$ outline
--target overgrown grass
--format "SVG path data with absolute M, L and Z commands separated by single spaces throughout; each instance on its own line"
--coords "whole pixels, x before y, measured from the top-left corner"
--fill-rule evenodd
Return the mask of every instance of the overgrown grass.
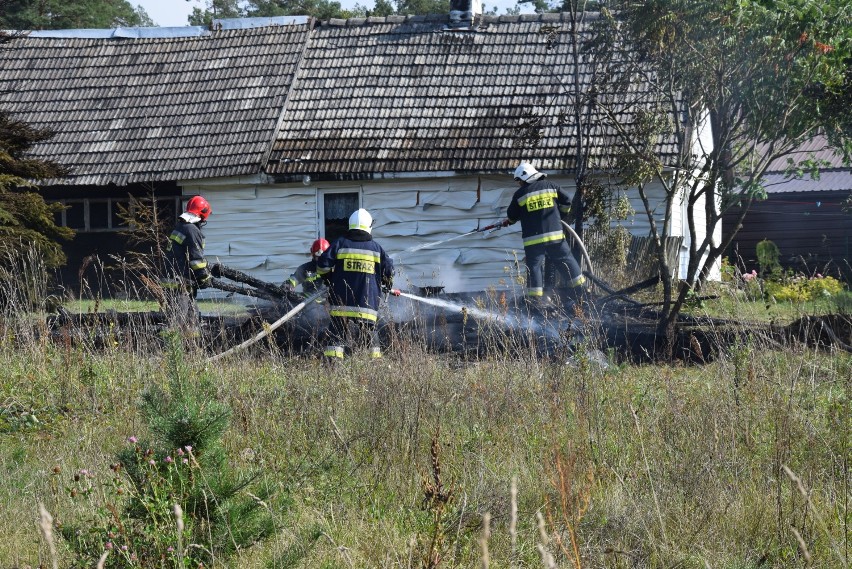
M 276 536 L 238 552 L 234 567 L 423 567 L 437 519 L 424 504 L 424 483 L 434 479 L 433 438 L 437 444 L 441 481 L 453 496 L 442 515 L 437 567 L 483 567 L 483 518 L 489 514 L 488 563 L 493 567 L 544 567 L 549 553 L 558 567 L 849 567 L 850 399 L 852 392 L 852 357 L 795 347 L 775 352 L 755 342 L 735 346 L 710 366 L 613 366 L 605 370 L 580 357 L 576 368 L 527 357 L 462 362 L 453 357 L 428 354 L 411 342 L 395 346 L 382 361 L 354 358 L 333 369 L 312 358 L 284 358 L 272 352 L 256 359 L 246 355 L 208 365 L 202 352 L 187 354 L 187 365 L 212 384 L 217 399 L 233 411 L 224 442 L 231 468 L 263 472 L 270 497 L 263 502 L 278 524 Z M 137 406 L 142 392 L 151 387 L 167 388 L 170 379 L 166 354 L 115 349 L 96 352 L 34 340 L 26 351 L 7 341 L 0 350 L 4 370 L 0 395 L 0 567 L 50 565 L 50 553 L 36 526 L 40 502 L 60 525 L 85 518 L 99 504 L 122 499 L 97 489 L 111 475 L 110 462 L 129 436 L 149 437 Z M 93 493 L 86 501 L 69 496 L 81 468 L 92 473 Z M 59 566 L 73 565 L 70 549 L 58 541 Z M 513 513 L 510 485 L 517 479 L 517 517 Z M 537 513 L 544 519 L 544 536 L 539 530 Z M 509 528 L 517 523 L 515 546 Z
M 706 366 L 597 364 L 580 348 L 571 366 L 523 350 L 524 341 L 515 342 L 511 353 L 495 347 L 479 360 L 427 353 L 418 339 L 394 341 L 382 361 L 356 357 L 329 368 L 313 357 L 286 357 L 269 343 L 210 364 L 204 349 L 185 353 L 183 390 L 228 409 L 231 423 L 222 440 L 228 472 L 260 475 L 238 495 L 264 508 L 277 525 L 275 535 L 223 558 L 213 556 L 213 565 L 246 568 L 418 567 L 711 568 L 849 568 L 850 556 L 852 355 L 765 342 L 744 323 L 738 343 L 721 347 L 714 362 Z M 0 320 L 0 559 L 0 567 L 81 566 L 59 530 L 105 515 L 119 516 L 127 502 L 110 482 L 116 478 L 115 459 L 130 437 L 153 438 L 139 404 L 144 394 L 169 389 L 176 377 L 160 341 L 93 344 L 66 334 L 55 339 L 26 315 L 31 302 Z M 39 504 L 52 515 L 55 532 L 39 531 Z M 178 544 L 175 520 L 175 546 L 213 549 L 206 541 Z M 237 534 L 242 521 L 238 512 L 225 523 Z M 169 526 L 164 520 L 158 537 L 168 539 Z M 738 300 L 736 316 L 743 317 L 743 303 Z M 202 494 L 212 481 L 198 482 Z M 171 556 L 161 566 L 175 567 Z

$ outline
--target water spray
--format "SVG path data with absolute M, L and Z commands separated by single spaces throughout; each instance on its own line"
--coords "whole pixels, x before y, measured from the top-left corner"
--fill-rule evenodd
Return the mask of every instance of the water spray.
M 403 251 L 403 253 L 412 253 L 417 251 L 449 242 L 458 239 L 478 233 L 499 229 L 505 226 L 503 222 L 499 222 L 480 228 L 458 235 L 445 239 L 437 241 L 432 241 L 412 247 Z
M 456 313 L 464 314 L 480 320 L 496 322 L 510 328 L 529 330 L 539 333 L 544 337 L 558 341 L 561 337 L 561 330 L 555 326 L 543 324 L 530 317 L 509 313 L 491 311 L 464 305 L 442 299 L 418 296 L 413 294 L 397 290 L 396 296 L 400 296 L 429 305 L 449 310 Z M 575 327 L 573 321 L 571 327 Z

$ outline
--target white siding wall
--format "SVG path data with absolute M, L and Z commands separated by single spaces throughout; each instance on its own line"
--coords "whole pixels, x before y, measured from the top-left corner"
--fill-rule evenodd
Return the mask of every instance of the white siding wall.
M 518 277 L 524 273 L 524 258 L 519 224 L 488 233 L 477 233 L 458 239 L 461 234 L 498 222 L 505 217 L 506 208 L 518 185 L 507 176 L 369 181 L 361 184 L 363 205 L 374 217 L 374 237 L 394 259 L 397 270 L 396 284 L 402 288 L 412 286 L 444 286 L 447 293 L 490 289 L 521 289 Z M 345 188 L 351 191 L 359 188 L 353 182 L 275 185 L 260 180 L 249 182 L 216 180 L 184 187 L 184 194 L 202 194 L 211 202 L 213 213 L 205 230 L 208 259 L 247 272 L 260 279 L 278 283 L 283 281 L 295 267 L 308 260 L 309 243 L 318 236 L 317 194 L 319 190 Z M 638 196 L 635 191 L 628 193 L 637 215 L 628 226 L 635 235 L 649 235 L 649 225 Z M 573 193 L 573 180 L 554 176 L 553 181 Z M 657 204 L 662 199 L 662 187 L 651 186 L 648 193 Z M 663 212 L 661 207 L 656 213 L 660 219 Z
M 493 287 L 499 289 L 518 287 L 516 261 L 523 258 L 519 225 L 488 233 L 476 233 L 462 238 L 450 239 L 497 222 L 505 217 L 505 210 L 517 185 L 508 177 L 476 177 L 400 181 L 364 186 L 364 205 L 374 216 L 375 223 L 374 236 L 394 258 L 397 269 L 396 283 L 401 286 L 443 286 L 447 292 L 475 291 Z M 427 242 L 435 245 L 423 247 Z
M 688 256 L 690 240 L 688 226 L 686 200 L 680 200 L 678 209 L 679 213 L 676 226 L 673 222 L 673 233 L 684 235 L 684 241 L 681 249 L 679 278 L 687 278 Z M 692 146 L 699 157 L 711 151 L 713 146 L 712 134 L 709 122 L 709 115 L 705 114 L 697 126 L 693 134 Z M 697 239 L 699 244 L 704 241 L 707 231 L 707 219 L 705 209 L 706 200 L 702 195 L 696 203 L 693 215 L 697 233 Z M 720 260 L 717 260 L 710 272 L 709 280 L 721 280 Z M 718 245 L 721 241 L 721 222 L 712 229 L 713 237 L 713 244 Z
M 280 186 L 260 184 L 246 185 L 229 185 L 227 181 L 183 187 L 183 194 L 202 194 L 210 203 L 213 211 L 204 230 L 206 241 L 206 254 L 209 262 L 219 262 L 267 281 L 280 283 L 298 266 L 309 259 L 309 246 L 317 234 L 316 188 L 299 185 Z

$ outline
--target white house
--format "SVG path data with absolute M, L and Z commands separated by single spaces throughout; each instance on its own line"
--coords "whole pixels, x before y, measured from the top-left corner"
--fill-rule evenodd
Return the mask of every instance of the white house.
M 13 40 L 0 56 L 0 105 L 31 125 L 55 128 L 57 136 L 35 148 L 35 156 L 52 158 L 73 168 L 69 177 L 45 182 L 45 195 L 72 206 L 59 221 L 76 227 L 85 238 L 68 247 L 84 247 L 70 259 L 126 245 L 116 236 L 115 201 L 152 193 L 168 201 L 203 193 L 214 209 L 206 229 L 208 257 L 266 280 L 280 282 L 305 259 L 312 239 L 339 235 L 351 210 L 364 206 L 375 216 L 374 236 L 396 260 L 399 285 L 442 286 L 448 292 L 518 287 L 524 255 L 518 227 L 460 236 L 500 220 L 517 185 L 509 174 L 521 160 L 530 161 L 571 193 L 578 131 L 569 118 L 572 95 L 564 83 L 578 64 L 584 81 L 592 82 L 588 61 L 574 62 L 569 40 L 569 19 L 561 13 L 494 17 L 463 13 L 462 20 L 444 16 L 367 18 L 318 22 L 305 17 L 220 21 L 210 30 L 197 28 L 43 32 Z M 603 126 L 585 141 L 597 165 L 605 165 L 616 134 Z M 670 163 L 678 150 L 675 143 L 663 141 L 657 150 L 664 163 Z M 638 214 L 630 226 L 634 235 L 648 234 L 647 219 Z M 672 235 L 686 234 L 681 211 L 670 221 Z M 631 121 L 634 109 L 626 108 L 618 120 Z M 662 189 L 651 188 L 653 200 L 660 201 Z M 91 222 L 105 211 L 107 223 Z

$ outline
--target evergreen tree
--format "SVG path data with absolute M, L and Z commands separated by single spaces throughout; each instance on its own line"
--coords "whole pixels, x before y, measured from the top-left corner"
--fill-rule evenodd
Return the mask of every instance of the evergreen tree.
M 53 136 L 52 131 L 37 129 L 16 120 L 7 112 L 0 110 L 0 252 L 20 251 L 23 244 L 31 246 L 39 253 L 48 268 L 56 267 L 64 263 L 65 257 L 57 241 L 72 238 L 73 230 L 55 225 L 54 214 L 62 209 L 59 204 L 47 204 L 32 184 L 32 180 L 64 176 L 64 169 L 56 163 L 29 158 L 25 154 L 35 144 Z
M 239 552 L 273 535 L 277 528 L 270 507 L 274 485 L 261 471 L 248 472 L 235 466 L 221 441 L 230 423 L 231 409 L 218 399 L 215 388 L 206 376 L 192 372 L 184 357 L 179 334 L 166 334 L 169 380 L 167 389 L 154 385 L 142 394 L 140 410 L 147 423 L 152 439 L 141 440 L 134 436 L 128 438 L 128 444 L 117 453 L 111 478 L 95 496 L 106 496 L 93 515 L 87 496 L 82 511 L 87 513 L 80 521 L 66 523 L 60 530 L 74 557 L 71 567 L 93 567 L 99 560 L 105 568 L 146 567 L 194 567 L 235 566 L 226 562 Z M 77 496 L 76 487 L 88 484 L 76 480 L 72 498 Z M 78 494 L 85 495 L 88 489 L 82 489 Z
M 100 28 L 105 29 L 120 27 L 138 27 L 155 25 L 142 7 L 135 7 L 125 0 L 0 0 L 0 29 L 26 30 Z

